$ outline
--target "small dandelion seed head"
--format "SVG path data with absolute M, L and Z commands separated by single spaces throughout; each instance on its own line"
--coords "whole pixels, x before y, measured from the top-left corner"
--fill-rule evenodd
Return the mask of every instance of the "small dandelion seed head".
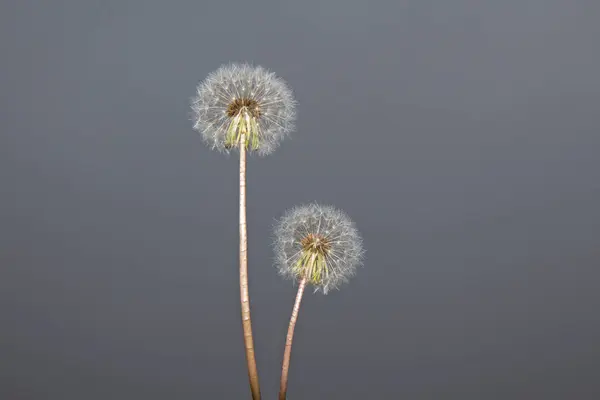
M 296 105 L 292 91 L 283 80 L 263 67 L 246 64 L 231 63 L 220 67 L 199 84 L 191 105 L 193 114 L 194 129 L 201 133 L 204 140 L 211 148 L 225 152 L 238 147 L 241 132 L 246 133 L 246 148 L 263 156 L 272 153 L 286 136 L 295 129 Z
M 277 223 L 274 230 L 274 246 L 276 266 L 280 275 L 285 278 L 298 281 L 305 277 L 308 284 L 314 285 L 315 291 L 321 291 L 326 295 L 330 289 L 338 289 L 340 285 L 346 282 L 355 274 L 356 270 L 363 262 L 364 251 L 362 245 L 362 240 L 352 220 L 342 211 L 333 207 L 313 203 L 306 205 L 298 206 L 288 211 L 284 215 Z

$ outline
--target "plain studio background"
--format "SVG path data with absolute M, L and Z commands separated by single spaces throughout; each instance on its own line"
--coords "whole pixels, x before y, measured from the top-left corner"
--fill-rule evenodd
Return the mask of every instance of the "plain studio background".
M 296 288 L 276 275 L 270 246 L 273 221 L 291 206 L 314 200 L 347 210 L 365 239 L 367 262 L 350 284 L 326 297 L 307 291 L 296 332 L 289 381 L 290 399 L 600 399 L 600 269 L 600 50 L 600 4 L 597 0 L 419 1 L 140 1 L 19 1 L 4 1 L 0 7 L 0 206 L 0 398 L 9 400 L 122 399 L 249 399 L 238 300 L 238 159 L 210 151 L 191 127 L 189 101 L 198 82 L 226 61 L 251 61 L 273 70 L 291 85 L 299 102 L 298 129 L 271 157 L 250 159 L 248 170 L 249 269 L 255 340 L 263 397 L 276 396 L 284 341 Z

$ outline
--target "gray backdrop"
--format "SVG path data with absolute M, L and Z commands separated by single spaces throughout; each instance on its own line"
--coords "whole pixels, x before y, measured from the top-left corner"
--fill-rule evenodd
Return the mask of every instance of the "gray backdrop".
M 298 128 L 273 156 L 249 159 L 248 180 L 250 289 L 258 361 L 264 399 L 276 397 L 284 338 L 296 289 L 275 274 L 270 244 L 273 222 L 289 207 L 312 200 L 333 204 L 349 213 L 362 233 L 367 251 L 366 264 L 350 284 L 327 296 L 306 293 L 296 332 L 289 384 L 290 399 L 600 399 L 600 271 L 600 50 L 600 4 L 597 0 L 413 1 L 305 0 L 293 2 L 273 1 L 12 0 L 0 5 L 0 190 L 0 398 L 10 400 L 249 399 L 238 302 L 238 158 L 211 152 L 191 128 L 189 101 L 198 82 L 226 61 L 251 61 L 273 70 L 291 85 L 298 101 Z

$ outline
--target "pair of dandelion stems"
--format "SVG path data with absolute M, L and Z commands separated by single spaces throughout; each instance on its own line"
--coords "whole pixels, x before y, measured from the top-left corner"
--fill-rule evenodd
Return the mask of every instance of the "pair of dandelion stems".
M 273 73 L 259 66 L 233 63 L 221 67 L 209 75 L 197 88 L 197 93 L 192 104 L 195 120 L 194 128 L 202 133 L 204 140 L 214 149 L 227 153 L 238 147 L 240 154 L 240 195 L 239 224 L 240 242 L 239 247 L 240 297 L 243 334 L 251 393 L 254 400 L 261 399 L 251 324 L 248 277 L 246 203 L 246 158 L 248 151 L 264 156 L 273 152 L 288 133 L 294 129 L 296 103 L 287 84 Z M 275 233 L 275 254 L 280 275 L 300 283 L 289 326 L 283 362 L 279 398 L 286 399 L 288 375 L 293 335 L 304 290 L 308 283 L 325 294 L 348 280 L 362 261 L 362 241 L 352 221 L 341 210 L 314 203 L 293 208 L 280 220 Z

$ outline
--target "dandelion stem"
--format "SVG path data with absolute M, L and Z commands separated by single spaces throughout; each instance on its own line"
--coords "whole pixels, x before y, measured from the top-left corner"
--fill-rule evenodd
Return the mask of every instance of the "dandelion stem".
M 300 281 L 291 317 L 287 334 L 282 367 L 282 371 L 280 385 L 279 400 L 286 400 L 287 390 L 288 376 L 291 353 L 292 344 L 294 331 L 304 290 L 306 285 L 307 280 L 304 276 Z
M 243 129 L 240 136 L 239 148 L 240 154 L 240 205 L 239 220 L 240 242 L 239 256 L 240 264 L 240 287 L 241 311 L 244 340 L 249 379 L 253 400 L 261 400 L 258 375 L 255 357 L 251 323 L 250 309 L 248 285 L 247 260 L 247 233 L 246 210 L 246 156 L 245 137 L 246 133 Z

